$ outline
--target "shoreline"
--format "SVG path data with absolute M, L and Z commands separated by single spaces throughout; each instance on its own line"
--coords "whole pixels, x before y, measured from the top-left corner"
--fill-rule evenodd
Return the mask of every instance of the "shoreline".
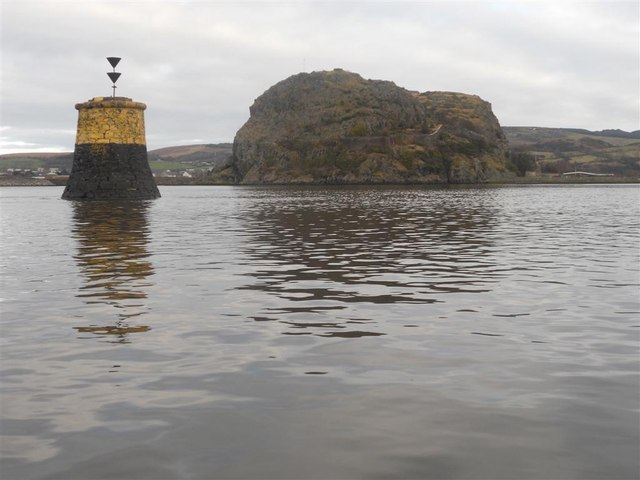
M 321 186 L 325 185 L 340 186 L 364 186 L 368 185 L 375 186 L 385 185 L 390 186 L 430 185 L 439 186 L 448 185 L 453 186 L 514 185 L 559 185 L 582 184 L 640 184 L 640 177 L 629 177 L 617 176 L 605 177 L 601 176 L 593 177 L 583 177 L 555 175 L 547 176 L 510 177 L 509 178 L 495 179 L 477 183 L 374 183 L 333 184 L 313 183 L 285 183 L 263 184 L 216 183 L 193 179 L 184 179 L 176 177 L 155 177 L 156 185 L 161 186 L 279 186 L 285 185 L 296 186 Z M 0 187 L 66 186 L 66 177 L 55 177 L 51 179 L 24 177 L 0 177 Z

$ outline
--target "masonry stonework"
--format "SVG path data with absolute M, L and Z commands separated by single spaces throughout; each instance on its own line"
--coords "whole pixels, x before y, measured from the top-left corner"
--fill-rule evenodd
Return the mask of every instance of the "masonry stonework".
M 76 108 L 79 112 L 76 140 L 72 170 L 62 198 L 67 199 L 93 199 L 98 200 L 121 199 L 149 199 L 161 197 L 148 163 L 145 137 L 144 116 L 145 104 L 123 97 L 97 97 L 87 102 L 78 104 Z

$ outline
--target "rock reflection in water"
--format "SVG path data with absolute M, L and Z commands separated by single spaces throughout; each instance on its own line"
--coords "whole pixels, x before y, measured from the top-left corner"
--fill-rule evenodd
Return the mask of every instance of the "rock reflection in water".
M 246 243 L 246 259 L 256 267 L 248 274 L 256 280 L 240 288 L 261 291 L 296 305 L 291 307 L 267 308 L 260 314 L 288 314 L 329 315 L 328 310 L 356 309 L 363 305 L 416 304 L 430 304 L 443 301 L 443 295 L 451 293 L 482 293 L 489 292 L 501 273 L 492 256 L 492 231 L 496 224 L 494 199 L 490 190 L 474 196 L 472 206 L 467 192 L 454 189 L 373 189 L 272 188 L 256 191 L 258 209 L 248 210 L 244 216 L 251 241 Z M 380 334 L 376 332 L 322 331 L 322 336 L 339 337 L 355 337 Z M 288 320 L 283 322 L 299 330 L 304 322 Z M 319 323 L 311 319 L 306 327 L 313 328 Z M 345 328 L 346 316 L 336 328 Z
M 87 305 L 106 305 L 115 309 L 115 318 L 112 323 L 74 327 L 78 332 L 109 336 L 111 342 L 124 343 L 129 342 L 129 334 L 144 332 L 151 328 L 147 325 L 133 324 L 132 319 L 143 315 L 148 312 L 144 301 L 147 297 L 146 289 L 151 285 L 147 278 L 154 274 L 147 249 L 149 231 L 147 217 L 149 202 L 143 201 L 130 201 L 128 202 L 74 202 L 73 207 L 73 234 L 78 244 L 78 251 L 74 257 L 83 274 L 84 282 L 77 297 L 84 299 Z M 105 311 L 101 310 L 97 314 L 101 314 Z

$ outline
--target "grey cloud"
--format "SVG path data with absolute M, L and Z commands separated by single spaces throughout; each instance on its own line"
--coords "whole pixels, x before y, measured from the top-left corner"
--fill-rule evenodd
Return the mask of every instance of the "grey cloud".
M 453 1 L 405 2 L 197 2 L 131 2 L 109 1 L 59 2 L 53 1 L 3 3 L 2 30 L 2 120 L 4 141 L 72 149 L 76 115 L 73 104 L 110 93 L 106 55 L 123 56 L 117 93 L 147 103 L 147 140 L 150 148 L 181 143 L 231 141 L 235 132 L 246 120 L 251 102 L 272 84 L 298 72 L 344 67 L 368 78 L 386 79 L 411 90 L 451 90 L 477 94 L 491 102 L 502 125 L 521 125 L 638 129 L 639 63 L 637 2 L 616 1 L 586 2 Z

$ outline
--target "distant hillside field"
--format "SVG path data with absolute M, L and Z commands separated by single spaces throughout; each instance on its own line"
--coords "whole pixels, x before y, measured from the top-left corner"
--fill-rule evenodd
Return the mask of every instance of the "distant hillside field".
M 220 144 L 213 144 L 193 145 L 169 147 L 153 150 L 148 152 L 148 157 L 153 170 L 154 162 L 166 162 L 182 164 L 183 169 L 187 165 L 194 167 L 211 167 L 219 165 L 223 162 L 231 155 L 232 147 L 232 143 L 224 143 Z
M 168 147 L 149 151 L 148 156 L 150 165 L 153 171 L 175 170 L 196 168 L 207 169 L 217 166 L 226 160 L 231 155 L 232 143 L 223 143 L 221 144 L 208 144 Z M 0 155 L 0 171 L 12 168 L 17 169 L 57 168 L 70 171 L 72 165 L 73 155 L 72 151 L 63 153 L 19 153 Z
M 640 173 L 640 131 L 626 132 L 619 130 L 606 130 L 598 132 L 576 129 L 527 127 L 502 127 L 512 152 L 527 152 L 535 158 L 535 167 L 541 173 L 563 173 L 578 170 L 593 173 L 608 173 L 622 176 L 637 177 Z
M 70 169 L 72 164 L 73 152 L 53 153 L 39 153 L 17 153 L 0 155 L 0 170 L 4 170 L 13 168 L 26 169 L 51 168 Z

